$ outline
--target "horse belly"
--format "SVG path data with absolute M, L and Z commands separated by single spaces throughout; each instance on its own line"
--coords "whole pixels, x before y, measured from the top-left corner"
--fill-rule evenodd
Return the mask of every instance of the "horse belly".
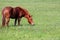
M 13 19 L 18 18 L 18 15 L 14 14 L 16 15 L 10 15 L 10 18 Z

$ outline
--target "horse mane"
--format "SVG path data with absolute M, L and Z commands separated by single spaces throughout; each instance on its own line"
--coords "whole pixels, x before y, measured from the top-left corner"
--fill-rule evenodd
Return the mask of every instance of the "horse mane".
M 21 11 L 26 15 L 30 15 L 27 9 L 20 7 L 15 7 L 17 8 L 21 9 L 19 10 Z

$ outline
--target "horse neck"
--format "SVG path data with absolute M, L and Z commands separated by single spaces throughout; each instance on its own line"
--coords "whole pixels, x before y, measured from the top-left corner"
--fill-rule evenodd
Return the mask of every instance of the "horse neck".
M 29 18 L 29 16 L 31 15 L 27 14 L 26 13 L 25 18 L 29 21 L 30 16 Z
M 29 12 L 25 9 L 22 9 L 24 17 L 28 20 L 29 20 L 29 16 L 30 16 Z

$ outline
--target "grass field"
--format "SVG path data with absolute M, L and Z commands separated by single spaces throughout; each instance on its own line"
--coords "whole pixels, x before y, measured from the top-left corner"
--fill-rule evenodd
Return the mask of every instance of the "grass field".
M 0 0 L 0 40 L 60 40 L 60 0 Z M 13 26 L 14 20 L 15 19 L 11 19 L 10 22 L 9 27 L 2 27 L 1 29 L 1 25 L 2 17 L 1 13 L 2 9 L 6 6 L 12 6 L 13 7 L 20 6 L 26 9 L 30 12 L 31 15 L 34 15 L 32 16 L 35 23 L 35 25 L 33 26 L 29 25 L 26 19 L 24 18 L 22 18 L 21 22 L 21 26 Z

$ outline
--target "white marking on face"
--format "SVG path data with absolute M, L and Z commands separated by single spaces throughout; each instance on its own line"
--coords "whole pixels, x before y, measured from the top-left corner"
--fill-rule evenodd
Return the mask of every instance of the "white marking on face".
M 34 25 L 34 23 L 30 24 L 33 25 Z

